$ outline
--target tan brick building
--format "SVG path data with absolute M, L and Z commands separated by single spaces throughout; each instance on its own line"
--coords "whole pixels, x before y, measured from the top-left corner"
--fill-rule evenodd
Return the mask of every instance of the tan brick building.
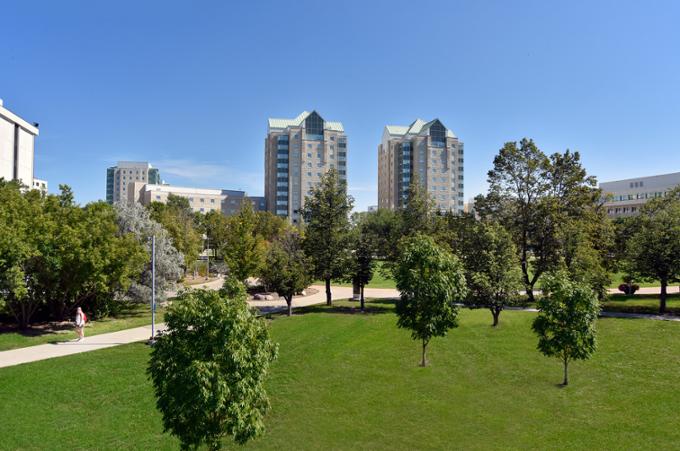
M 443 211 L 451 210 L 455 212 L 462 212 L 464 207 L 464 157 L 463 143 L 437 119 L 428 122 L 418 119 L 408 126 L 389 125 L 385 127 L 381 143 L 378 147 L 378 208 L 397 209 L 404 205 L 410 182 L 416 177 L 435 201 L 436 208 Z
M 288 218 L 292 223 L 298 223 L 300 219 L 300 212 L 304 205 L 305 197 L 311 193 L 311 189 L 318 185 L 323 174 L 331 168 L 336 168 L 341 179 L 347 181 L 347 140 L 342 123 L 326 121 L 315 110 L 310 113 L 305 111 L 293 119 L 269 119 L 267 135 L 265 142 L 265 189 L 266 209 L 279 216 Z

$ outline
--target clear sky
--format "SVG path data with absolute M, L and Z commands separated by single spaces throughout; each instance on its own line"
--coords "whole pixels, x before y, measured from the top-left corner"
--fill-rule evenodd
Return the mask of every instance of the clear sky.
M 348 138 L 348 180 L 358 210 L 377 203 L 377 147 L 385 124 L 408 124 L 418 117 L 427 120 L 437 117 L 465 142 L 465 198 L 484 191 L 493 157 L 504 142 L 531 136 L 545 152 L 580 150 L 587 169 L 601 181 L 680 171 L 680 1 L 565 1 L 441 1 L 273 1 L 44 1 L 4 2 L 0 10 L 0 95 L 9 109 L 31 122 L 39 122 L 41 133 L 36 146 L 36 177 L 48 179 L 52 192 L 63 182 L 72 186 L 80 202 L 105 198 L 106 168 L 119 160 L 143 160 L 160 168 L 162 177 L 169 183 L 244 190 L 253 195 L 263 194 L 263 150 L 267 117 L 294 117 L 304 110 L 316 109 L 326 120 L 343 121 Z

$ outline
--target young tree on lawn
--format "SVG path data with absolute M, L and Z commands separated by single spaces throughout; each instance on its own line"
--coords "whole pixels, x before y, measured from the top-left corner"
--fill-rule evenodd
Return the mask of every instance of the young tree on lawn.
M 375 243 L 373 234 L 364 221 L 364 217 L 357 217 L 358 223 L 354 225 L 350 235 L 352 253 L 348 263 L 347 281 L 358 284 L 360 291 L 360 306 L 362 313 L 365 309 L 364 287 L 369 283 L 372 278 L 375 267 L 375 261 L 374 257 L 375 251 Z M 369 215 L 374 213 L 368 213 Z
M 401 245 L 399 260 L 397 262 L 395 273 L 398 289 L 401 293 L 401 297 L 397 304 L 398 327 L 410 329 L 412 338 L 422 342 L 422 366 L 427 366 L 426 349 L 429 342 L 433 337 L 445 336 L 448 330 L 457 326 L 458 309 L 456 303 L 463 302 L 467 294 L 465 278 L 463 267 L 458 258 L 437 245 L 431 237 L 420 234 L 404 239 Z
M 289 230 L 271 244 L 267 252 L 264 264 L 260 273 L 260 279 L 268 289 L 276 292 L 285 299 L 288 307 L 288 316 L 292 316 L 292 304 L 293 296 L 306 288 L 310 284 L 311 264 L 302 247 L 302 239 L 297 231 Z
M 661 284 L 659 313 L 664 315 L 666 311 L 667 290 L 668 284 L 680 279 L 680 188 L 676 188 L 664 197 L 651 200 L 641 210 L 640 215 L 636 218 L 637 225 L 633 234 L 628 243 L 628 255 L 630 266 L 634 272 L 644 278 L 658 280 Z
M 263 263 L 265 247 L 265 242 L 256 232 L 257 216 L 250 201 L 246 199 L 241 202 L 241 208 L 237 214 L 229 218 L 228 225 L 228 234 L 220 251 L 231 274 L 244 283 L 249 277 L 257 275 L 259 270 Z
M 466 278 L 469 294 L 466 300 L 466 304 L 473 307 L 489 308 L 493 317 L 493 327 L 498 327 L 500 314 L 505 307 L 518 304 L 519 298 L 518 291 L 522 288 L 521 273 L 516 257 L 516 250 L 511 236 L 501 225 L 491 222 L 474 221 L 467 221 L 469 228 L 461 231 L 460 247 L 454 250 L 461 256 L 465 270 Z
M 596 349 L 596 334 L 595 323 L 600 310 L 597 296 L 587 284 L 575 282 L 564 272 L 547 275 L 543 282 L 544 297 L 539 300 L 537 304 L 539 312 L 533 323 L 532 328 L 539 338 L 538 347 L 539 351 L 549 357 L 557 357 L 562 360 L 564 367 L 564 376 L 563 385 L 568 385 L 568 365 L 571 360 L 587 360 Z
M 230 299 L 213 290 L 192 290 L 183 294 L 180 302 L 173 303 L 166 314 L 167 331 L 160 335 L 152 350 L 148 370 L 157 399 L 157 407 L 162 415 L 164 430 L 178 437 L 184 450 L 195 448 L 205 443 L 210 450 L 222 449 L 222 437 L 230 435 L 236 443 L 243 444 L 262 433 L 264 429 L 263 418 L 270 406 L 264 384 L 270 365 L 276 359 L 277 347 L 271 340 L 266 322 L 251 313 L 244 298 Z
M 346 183 L 340 179 L 336 170 L 332 168 L 323 176 L 319 185 L 312 190 L 312 194 L 306 198 L 303 213 L 305 224 L 305 236 L 304 245 L 306 253 L 311 259 L 313 264 L 315 277 L 325 281 L 327 306 L 332 304 L 331 289 L 331 280 L 343 277 L 346 271 L 349 254 L 349 233 L 350 229 L 349 214 L 352 208 L 353 198 L 347 194 Z

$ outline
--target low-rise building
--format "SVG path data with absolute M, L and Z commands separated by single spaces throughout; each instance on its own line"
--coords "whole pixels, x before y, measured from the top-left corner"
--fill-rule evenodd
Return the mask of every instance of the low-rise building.
M 619 217 L 632 216 L 638 214 L 640 209 L 648 200 L 665 196 L 667 192 L 680 185 L 680 172 L 674 173 L 627 179 L 600 183 L 600 187 L 605 197 L 605 207 L 609 216 L 613 218 Z
M 33 189 L 36 189 L 41 191 L 46 194 L 48 193 L 48 182 L 45 180 L 34 178 L 33 181 Z
M 252 203 L 255 210 L 265 210 L 264 198 L 260 197 L 249 198 L 245 191 L 185 187 L 166 184 L 152 184 L 136 182 L 130 185 L 128 193 L 128 202 L 132 203 L 136 202 L 146 205 L 156 202 L 166 203 L 170 194 L 187 198 L 190 206 L 194 212 L 207 213 L 211 211 L 217 211 L 227 216 L 238 213 L 244 200 L 247 199 Z

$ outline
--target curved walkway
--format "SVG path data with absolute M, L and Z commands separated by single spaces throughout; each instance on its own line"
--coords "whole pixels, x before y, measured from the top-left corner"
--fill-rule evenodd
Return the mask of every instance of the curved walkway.
M 82 340 L 39 345 L 0 352 L 0 368 L 36 361 L 97 350 L 130 343 L 148 340 L 151 335 L 151 325 L 86 337 Z M 301 307 L 324 303 L 326 302 L 324 287 L 314 286 L 320 292 L 307 296 L 294 298 L 293 307 Z M 365 289 L 365 296 L 375 298 L 393 298 L 398 296 L 398 291 L 389 289 Z M 273 310 L 277 310 L 286 306 L 286 302 L 281 300 L 274 301 L 248 301 L 252 307 L 267 307 Z M 332 296 L 333 300 L 347 299 L 352 296 L 352 289 L 344 287 L 332 287 Z M 217 289 L 221 287 L 223 281 L 217 280 L 191 288 L 202 288 Z M 157 325 L 157 330 L 163 330 L 165 324 L 161 323 Z

